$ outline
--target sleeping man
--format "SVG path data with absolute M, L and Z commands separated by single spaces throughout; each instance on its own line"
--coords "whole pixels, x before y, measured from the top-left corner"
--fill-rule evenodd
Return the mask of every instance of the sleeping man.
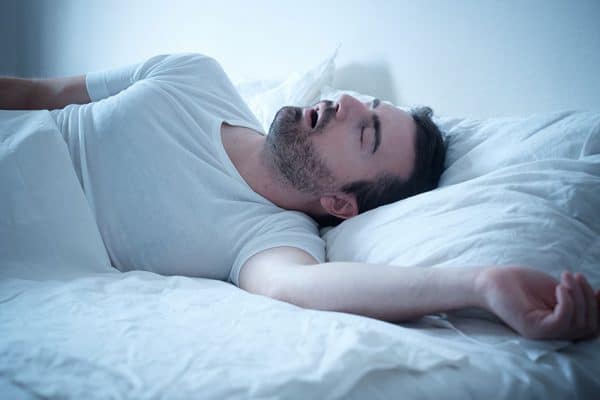
M 159 273 L 227 280 L 243 289 L 308 308 L 348 312 L 395 322 L 433 313 L 475 307 L 491 311 L 525 337 L 543 339 L 581 339 L 597 336 L 600 296 L 582 275 L 564 272 L 559 281 L 542 272 L 522 266 L 493 266 L 445 268 L 418 268 L 348 262 L 325 262 L 325 245 L 318 233 L 318 224 L 335 224 L 365 211 L 436 187 L 444 165 L 445 145 L 427 107 L 406 112 L 379 100 L 363 103 L 347 95 L 335 102 L 323 101 L 308 108 L 284 107 L 274 117 L 267 136 L 216 60 L 198 54 L 158 55 L 138 64 L 76 77 L 39 80 L 0 78 L 0 109 L 49 109 L 69 149 L 73 165 L 94 215 L 112 265 L 120 270 L 142 269 Z

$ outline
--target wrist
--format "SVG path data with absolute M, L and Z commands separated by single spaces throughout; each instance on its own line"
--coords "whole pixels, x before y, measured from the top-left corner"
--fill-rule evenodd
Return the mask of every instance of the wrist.
M 495 273 L 499 268 L 497 267 L 481 267 L 474 270 L 473 283 L 473 306 L 489 311 L 490 311 L 490 306 L 488 301 L 490 290 L 490 286 L 493 282 L 494 278 L 493 277 Z
M 457 268 L 432 268 L 441 275 L 437 278 L 438 284 L 437 289 L 434 285 L 433 290 L 438 290 L 439 292 L 436 296 L 440 301 L 442 311 L 447 311 L 468 308 L 476 308 L 489 309 L 487 299 L 487 272 L 491 267 L 461 267 Z

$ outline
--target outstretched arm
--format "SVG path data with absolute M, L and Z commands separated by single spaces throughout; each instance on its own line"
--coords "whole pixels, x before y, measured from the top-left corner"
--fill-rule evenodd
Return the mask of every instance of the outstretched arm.
M 45 109 L 58 109 L 70 104 L 85 104 L 90 102 L 90 100 L 85 83 L 85 75 L 61 78 L 39 79 L 29 79 L 5 77 L 0 77 L 0 109 L 20 109 L 24 110 Z
M 526 337 L 540 339 L 577 339 L 591 337 L 598 334 L 598 301 L 592 289 L 583 277 L 575 278 L 569 274 L 563 276 L 562 282 L 558 282 L 548 275 L 538 271 L 521 267 L 495 267 L 411 268 L 348 262 L 334 262 L 319 264 L 304 251 L 289 247 L 279 247 L 262 252 L 249 259 L 240 272 L 240 287 L 251 292 L 261 294 L 308 308 L 352 313 L 389 321 L 401 321 L 433 313 L 454 310 L 469 307 L 478 307 L 493 312 L 518 332 Z

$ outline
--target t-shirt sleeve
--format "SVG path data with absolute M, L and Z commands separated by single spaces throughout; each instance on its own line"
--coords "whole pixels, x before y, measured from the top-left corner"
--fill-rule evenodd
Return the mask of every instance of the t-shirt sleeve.
M 216 64 L 215 60 L 209 57 L 196 53 L 180 53 L 176 54 L 167 54 L 154 56 L 142 62 L 101 71 L 89 72 L 85 77 L 87 91 L 92 102 L 94 102 L 117 94 L 134 84 L 135 82 L 147 79 L 159 79 L 168 80 L 174 82 L 180 81 L 185 82 L 188 77 L 198 73 L 198 68 L 202 64 Z
M 276 247 L 283 247 L 281 246 L 294 247 L 303 250 L 315 258 L 318 263 L 325 263 L 325 242 L 319 235 L 317 224 L 309 217 L 301 213 L 294 211 L 286 211 L 283 218 L 281 215 L 269 222 L 268 227 L 262 230 L 244 245 L 236 258 L 229 275 L 228 281 L 239 287 L 239 276 L 241 269 L 248 259 L 260 252 Z

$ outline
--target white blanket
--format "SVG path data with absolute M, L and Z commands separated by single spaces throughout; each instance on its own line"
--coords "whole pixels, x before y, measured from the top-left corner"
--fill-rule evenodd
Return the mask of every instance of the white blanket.
M 74 171 L 67 147 L 54 121 L 47 110 L 33 111 L 12 111 L 0 110 L 0 277 L 17 277 L 37 279 L 80 276 L 90 272 L 108 271 L 112 269 L 96 223 Z

